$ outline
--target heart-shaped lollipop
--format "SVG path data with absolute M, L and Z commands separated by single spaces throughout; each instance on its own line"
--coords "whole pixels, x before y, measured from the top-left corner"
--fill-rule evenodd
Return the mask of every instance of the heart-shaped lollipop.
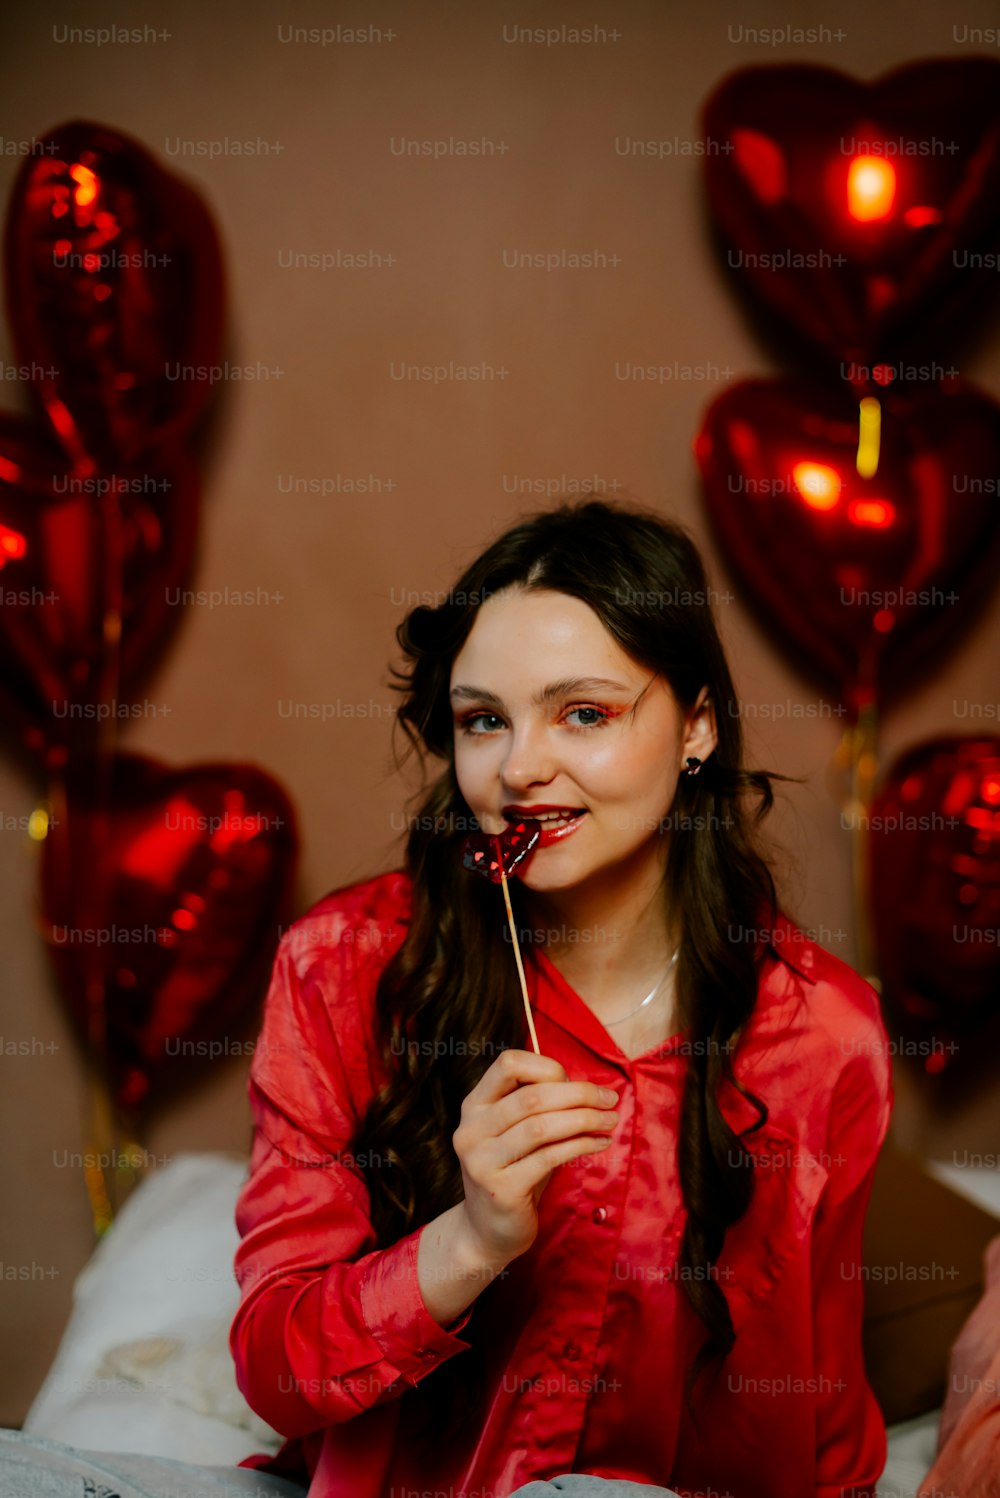
M 541 1054 L 534 1026 L 507 883 L 507 879 L 537 843 L 541 832 L 541 826 L 537 819 L 526 818 L 509 824 L 501 834 L 478 832 L 467 835 L 462 844 L 463 865 L 468 869 L 482 874 L 492 882 L 502 884 L 506 909 L 530 1036 L 535 1054 Z
M 541 827 L 536 819 L 527 818 L 507 825 L 502 834 L 493 834 L 480 831 L 467 835 L 462 844 L 463 863 L 466 868 L 480 873 L 495 883 L 501 883 L 503 874 L 510 876 L 535 845 L 540 837 Z

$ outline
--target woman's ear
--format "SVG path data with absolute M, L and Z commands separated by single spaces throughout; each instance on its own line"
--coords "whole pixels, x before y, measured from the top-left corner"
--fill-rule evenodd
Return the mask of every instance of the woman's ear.
M 694 707 L 688 716 L 682 752 L 682 763 L 690 756 L 695 756 L 704 763 L 717 746 L 718 738 L 714 704 L 709 695 L 709 690 L 707 685 L 702 688 Z

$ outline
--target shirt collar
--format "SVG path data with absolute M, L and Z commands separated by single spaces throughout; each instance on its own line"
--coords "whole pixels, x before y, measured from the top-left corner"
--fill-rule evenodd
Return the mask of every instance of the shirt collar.
M 776 912 L 773 920 L 767 924 L 766 907 L 762 907 L 759 936 L 773 960 L 779 960 L 811 984 L 816 982 L 815 964 L 817 948 L 815 942 L 782 912 Z
M 555 964 L 541 945 L 528 945 L 525 950 L 529 967 L 534 969 L 533 991 L 530 996 L 533 1008 L 537 1008 L 575 1035 L 588 1048 L 619 1064 L 626 1059 L 614 1042 L 613 1029 L 606 1029 Z M 755 946 L 764 948 L 765 955 L 760 970 L 760 992 L 772 986 L 781 967 L 787 968 L 809 983 L 814 983 L 815 944 L 784 913 L 778 912 L 771 922 L 761 921 L 754 933 Z M 669 1054 L 681 1050 L 683 1034 L 678 1032 L 663 1043 L 660 1054 Z
M 614 1042 L 614 1029 L 607 1030 L 542 947 L 533 945 L 528 948 L 529 961 L 534 970 L 534 982 L 530 997 L 533 1008 L 546 1014 L 563 1028 L 571 1033 L 587 1048 L 618 1064 L 627 1063 L 627 1059 Z M 681 1037 L 676 1035 L 664 1043 L 664 1051 L 676 1049 Z

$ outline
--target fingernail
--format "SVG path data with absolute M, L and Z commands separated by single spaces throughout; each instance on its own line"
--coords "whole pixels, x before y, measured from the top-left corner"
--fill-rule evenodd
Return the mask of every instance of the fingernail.
M 610 1103 L 616 1103 L 618 1100 L 618 1094 L 613 1090 L 606 1088 L 601 1088 L 601 1095 L 603 1100 Z

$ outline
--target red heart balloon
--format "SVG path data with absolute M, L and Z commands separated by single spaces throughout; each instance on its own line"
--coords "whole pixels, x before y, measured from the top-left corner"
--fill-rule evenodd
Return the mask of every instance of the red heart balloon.
M 119 755 L 110 760 L 109 795 L 104 793 L 101 760 L 75 755 L 67 775 L 65 805 L 55 800 L 55 821 L 43 843 L 41 924 L 71 1017 L 82 1039 L 109 1067 L 115 1096 L 123 1107 L 136 1108 L 170 1068 L 181 1074 L 192 1057 L 204 1056 L 256 1003 L 279 937 L 278 920 L 289 891 L 299 847 L 295 813 L 286 792 L 269 774 L 249 764 L 209 763 L 173 770 L 141 755 Z
M 465 868 L 482 874 L 496 884 L 502 883 L 501 862 L 504 875 L 510 877 L 535 845 L 540 837 L 541 825 L 536 819 L 525 818 L 507 825 L 501 834 L 493 834 L 481 831 L 468 834 L 462 841 L 463 864 Z
M 710 208 L 729 243 L 727 261 L 756 293 L 814 345 L 855 367 L 930 352 L 950 337 L 961 313 L 981 310 L 983 297 L 996 286 L 1000 232 L 1000 60 L 973 58 L 915 61 L 867 83 L 826 67 L 792 64 L 744 68 L 728 76 L 703 106 L 704 166 Z
M 189 571 L 195 543 L 199 504 L 196 467 L 184 455 L 157 472 L 73 475 L 62 454 L 41 443 L 31 428 L 16 418 L 0 413 L 0 696 L 26 747 L 54 764 L 62 762 L 67 744 L 92 739 L 105 716 L 130 717 L 130 700 L 179 614 L 177 589 Z M 120 588 L 121 597 L 109 623 L 120 630 L 120 679 L 116 688 L 104 672 L 109 646 L 105 636 L 105 612 Z
M 790 380 L 747 381 L 722 394 L 709 409 L 695 444 L 711 524 L 732 569 L 782 645 L 838 691 L 853 713 L 877 689 L 886 697 L 905 688 L 918 666 L 926 674 L 929 655 L 952 642 L 993 584 L 1000 527 L 996 492 L 1000 467 L 1000 406 L 959 381 L 945 388 L 883 395 L 880 451 L 876 474 L 869 479 L 858 476 L 859 405 L 841 392 Z
M 214 223 L 197 192 L 160 166 L 141 144 L 109 128 L 86 121 L 72 121 L 43 136 L 38 153 L 24 159 L 13 188 L 5 234 L 7 307 L 19 359 L 26 365 L 56 435 L 80 472 L 112 471 L 176 446 L 203 410 L 218 377 L 223 315 L 223 269 Z
M 941 737 L 909 749 L 892 767 L 870 807 L 869 848 L 873 913 L 884 999 L 911 1050 L 928 1076 L 950 1069 L 984 1047 L 987 1026 L 995 1033 L 1000 1025 L 1000 737 Z M 1000 703 L 964 703 L 964 716 L 985 708 L 995 723 Z M 995 1076 L 995 1045 L 987 1047 Z

